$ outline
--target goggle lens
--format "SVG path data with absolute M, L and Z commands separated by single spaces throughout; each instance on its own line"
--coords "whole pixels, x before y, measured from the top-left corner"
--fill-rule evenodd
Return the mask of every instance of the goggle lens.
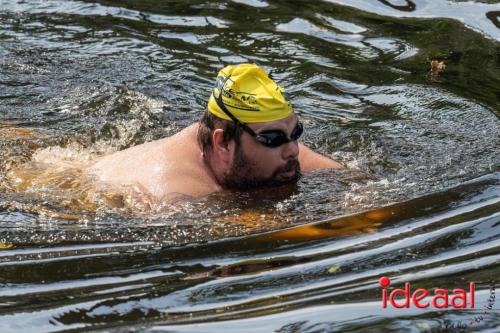
M 298 122 L 291 134 L 290 140 L 287 136 L 283 131 L 279 130 L 271 130 L 262 132 L 257 134 L 256 137 L 257 140 L 266 146 L 274 148 L 278 147 L 282 145 L 290 142 L 299 139 L 303 132 L 303 127 L 302 123 Z

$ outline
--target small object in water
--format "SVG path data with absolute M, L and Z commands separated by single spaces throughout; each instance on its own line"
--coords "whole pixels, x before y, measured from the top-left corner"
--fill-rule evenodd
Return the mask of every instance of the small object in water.
M 11 243 L 6 243 L 0 242 L 0 249 L 8 249 L 13 248 L 14 245 Z
M 437 73 L 442 71 L 444 70 L 446 66 L 444 63 L 444 61 L 434 60 L 432 60 L 430 64 L 431 64 L 431 70 L 433 73 Z
M 329 273 L 332 274 L 336 273 L 339 269 L 340 267 L 339 265 L 335 265 L 331 267 L 328 270 Z

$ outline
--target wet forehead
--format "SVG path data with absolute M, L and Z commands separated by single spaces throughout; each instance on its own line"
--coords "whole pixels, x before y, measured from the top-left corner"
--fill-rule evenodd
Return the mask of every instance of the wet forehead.
M 297 117 L 294 113 L 286 118 L 279 120 L 268 122 L 248 124 L 254 131 L 260 132 L 268 130 L 274 130 L 276 129 L 281 130 L 285 132 L 289 132 L 292 131 L 297 121 Z

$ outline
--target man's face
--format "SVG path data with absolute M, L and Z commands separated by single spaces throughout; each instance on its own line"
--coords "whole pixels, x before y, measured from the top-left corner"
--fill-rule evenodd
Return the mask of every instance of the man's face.
M 241 144 L 236 146 L 233 157 L 232 165 L 226 173 L 223 182 L 225 186 L 229 188 L 248 189 L 263 186 L 270 186 L 277 185 L 288 182 L 295 181 L 300 177 L 300 166 L 298 160 L 299 147 L 297 141 L 293 141 L 274 148 L 264 146 L 252 136 L 244 131 L 241 137 Z M 248 124 L 257 134 L 264 131 L 271 130 L 281 130 L 289 137 L 294 128 L 297 123 L 297 118 L 294 114 L 281 120 L 263 123 Z

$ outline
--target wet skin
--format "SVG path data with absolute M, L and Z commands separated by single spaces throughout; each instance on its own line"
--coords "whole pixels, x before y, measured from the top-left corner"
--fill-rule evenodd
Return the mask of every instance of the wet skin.
M 129 148 L 100 158 L 88 169 L 88 173 L 95 176 L 100 183 L 118 186 L 122 185 L 131 186 L 141 193 L 150 203 L 159 203 L 185 196 L 200 197 L 223 189 L 221 180 L 232 167 L 236 149 L 235 141 L 225 142 L 221 141 L 222 131 L 213 134 L 214 143 L 208 158 L 204 159 L 197 141 L 197 131 L 200 123 L 195 123 L 170 137 Z M 249 171 L 260 177 L 266 178 L 275 175 L 280 182 L 295 178 L 296 169 L 293 160 L 298 160 L 302 174 L 320 169 L 339 168 L 343 165 L 313 151 L 296 140 L 274 148 L 264 146 L 245 131 L 241 137 L 241 148 L 248 160 Z M 271 122 L 248 124 L 256 132 L 278 129 L 284 131 L 289 136 L 297 122 L 297 117 L 292 115 L 284 119 Z

